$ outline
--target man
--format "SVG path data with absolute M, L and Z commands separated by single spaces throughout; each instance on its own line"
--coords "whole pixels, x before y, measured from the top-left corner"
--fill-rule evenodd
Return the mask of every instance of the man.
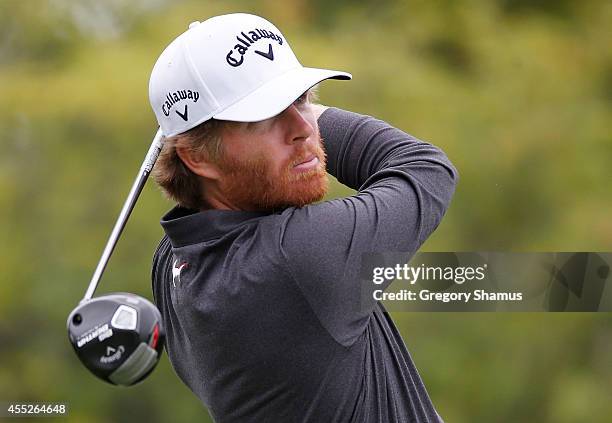
M 153 290 L 167 332 L 167 353 L 178 376 L 204 403 L 217 422 L 441 422 L 411 358 L 391 318 L 378 302 L 362 303 L 358 276 L 363 254 L 401 250 L 413 254 L 438 225 L 450 201 L 458 176 L 442 151 L 374 118 L 313 104 L 311 87 L 327 78 L 350 79 L 348 73 L 301 67 L 280 31 L 268 21 L 253 15 L 231 14 L 194 24 L 163 51 L 153 70 L 150 85 L 151 104 L 167 139 L 155 168 L 155 180 L 178 205 L 160 221 L 166 233 L 154 255 Z M 326 170 L 342 183 L 359 191 L 355 196 L 313 204 L 325 195 L 327 187 Z

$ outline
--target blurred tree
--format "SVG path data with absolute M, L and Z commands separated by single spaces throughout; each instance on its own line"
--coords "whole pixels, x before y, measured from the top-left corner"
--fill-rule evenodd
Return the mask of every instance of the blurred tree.
M 349 70 L 355 77 L 349 84 L 321 84 L 321 102 L 376 116 L 444 149 L 459 169 L 462 178 L 446 218 L 422 249 L 432 251 L 508 250 L 519 251 L 609 251 L 612 244 L 611 198 L 607 181 L 612 180 L 612 2 L 605 1 L 420 1 L 312 2 L 164 0 L 1 0 L 0 5 L 0 129 L 0 207 L 4 221 L 0 237 L 0 400 L 69 401 L 71 421 L 109 422 L 135 420 L 189 422 L 207 417 L 202 405 L 177 378 L 165 356 L 151 378 L 131 390 L 118 390 L 95 379 L 79 364 L 66 339 L 65 319 L 82 295 L 156 126 L 147 98 L 147 82 L 152 65 L 164 46 L 193 20 L 243 10 L 268 16 L 281 28 L 304 64 Z M 612 407 L 606 396 L 612 387 L 610 315 L 604 314 L 395 314 L 395 318 L 438 409 L 448 422 L 533 422 L 608 421 Z M 150 258 L 162 233 L 158 220 L 171 206 L 151 183 L 144 191 L 110 263 L 99 291 L 129 291 L 150 297 Z M 351 191 L 334 184 L 331 196 L 347 195 Z

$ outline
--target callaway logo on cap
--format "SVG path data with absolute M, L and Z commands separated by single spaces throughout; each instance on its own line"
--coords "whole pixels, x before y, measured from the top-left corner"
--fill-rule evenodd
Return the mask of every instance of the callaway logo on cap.
M 253 122 L 267 119 L 280 113 L 305 91 L 325 79 L 350 79 L 351 75 L 344 72 L 304 67 L 300 64 L 283 35 L 273 24 L 258 16 L 246 14 L 230 14 L 211 18 L 203 22 L 194 22 L 162 52 L 153 69 L 149 84 L 149 95 L 151 104 L 163 133 L 167 137 L 184 132 L 211 118 L 244 122 Z

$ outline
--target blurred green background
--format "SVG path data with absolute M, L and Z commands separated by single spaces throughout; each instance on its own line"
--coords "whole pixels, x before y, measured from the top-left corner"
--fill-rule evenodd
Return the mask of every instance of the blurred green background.
M 207 411 L 175 375 L 165 355 L 154 373 L 136 388 L 116 388 L 98 381 L 80 365 L 67 340 L 64 320 L 83 294 L 112 227 L 157 127 L 146 94 L 150 72 L 161 50 L 192 21 L 223 13 L 246 11 L 266 16 L 282 30 L 303 64 L 351 71 L 354 81 L 321 83 L 320 102 L 376 116 L 444 149 L 460 171 L 461 180 L 448 214 L 422 251 L 612 251 L 612 1 L 533 0 L 317 1 L 25 0 L 0 0 L 0 209 L 2 213 L 0 257 L 0 402 L 51 401 L 69 402 L 71 422 L 174 421 L 208 421 Z M 397 313 L 394 317 L 438 410 L 447 422 L 609 422 L 612 415 L 612 319 L 610 314 Z M 97 292 L 130 291 L 151 298 L 150 269 L 151 256 L 162 234 L 158 219 L 171 205 L 150 182 L 142 194 Z M 350 192 L 335 184 L 332 197 Z

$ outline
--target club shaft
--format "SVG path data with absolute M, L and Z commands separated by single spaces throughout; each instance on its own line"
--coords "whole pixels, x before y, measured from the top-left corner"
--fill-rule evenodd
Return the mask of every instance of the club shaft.
M 154 138 L 136 178 L 116 222 L 109 238 L 90 282 L 87 290 L 81 302 L 91 299 L 98 285 L 104 271 L 120 236 L 140 194 L 153 167 L 160 153 L 163 141 L 163 136 L 160 128 Z

